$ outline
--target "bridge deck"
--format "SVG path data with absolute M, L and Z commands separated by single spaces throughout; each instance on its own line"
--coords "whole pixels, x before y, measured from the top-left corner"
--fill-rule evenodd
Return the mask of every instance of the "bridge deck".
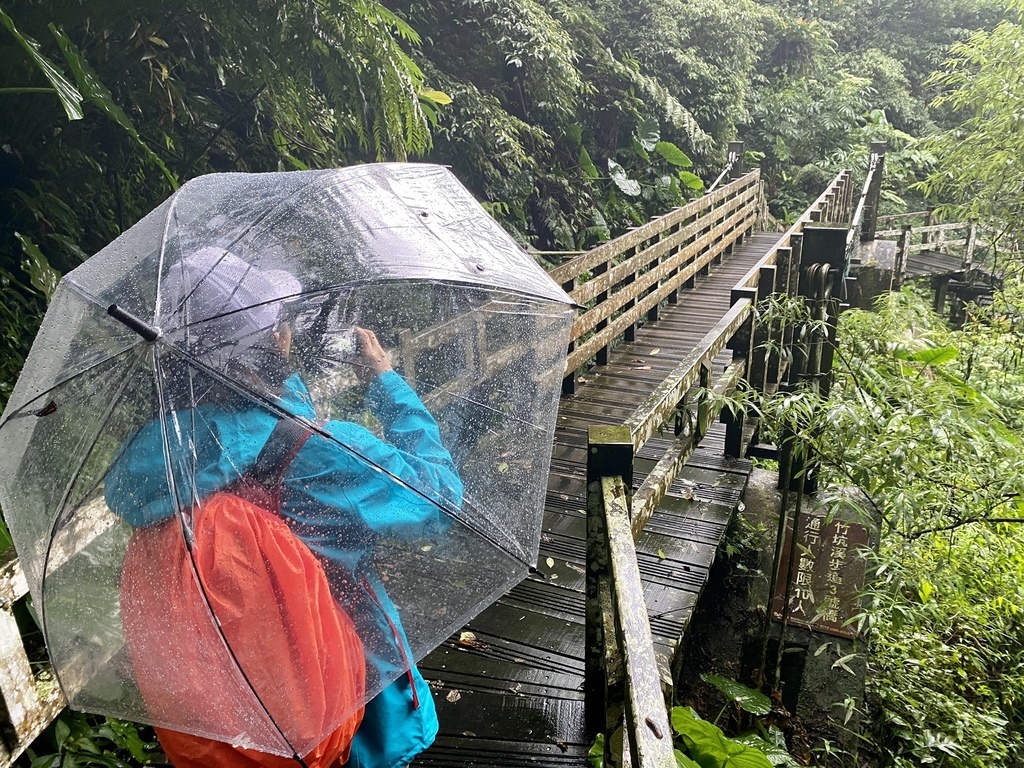
M 561 400 L 549 483 L 539 566 L 548 578 L 529 577 L 468 625 L 475 637 L 462 643 L 456 635 L 421 662 L 420 669 L 433 687 L 442 729 L 435 745 L 416 761 L 416 766 L 536 766 L 547 768 L 585 765 L 589 744 L 583 733 L 583 682 L 585 537 L 585 472 L 587 425 L 622 423 L 677 363 L 729 309 L 730 289 L 775 243 L 779 235 L 759 232 L 742 243 L 691 290 L 680 292 L 679 303 L 662 309 L 660 320 L 638 330 L 636 342 L 623 344 L 611 354 L 609 365 L 595 368 L 579 382 L 577 393 Z M 717 425 L 695 452 L 646 529 L 637 549 L 656 649 L 663 669 L 685 628 L 750 471 L 750 462 L 723 456 L 724 430 Z M 669 441 L 655 437 L 640 451 L 635 464 L 635 483 L 640 483 Z

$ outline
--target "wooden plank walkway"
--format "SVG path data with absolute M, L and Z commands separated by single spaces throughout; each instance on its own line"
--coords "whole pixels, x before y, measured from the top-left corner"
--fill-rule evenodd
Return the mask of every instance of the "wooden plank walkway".
M 596 367 L 578 383 L 577 393 L 561 400 L 548 490 L 539 566 L 546 576 L 526 579 L 468 625 L 475 638 L 467 645 L 456 634 L 419 665 L 433 689 L 442 729 L 435 745 L 413 764 L 419 766 L 537 766 L 547 768 L 584 765 L 590 745 L 583 732 L 583 690 L 586 439 L 589 424 L 620 424 L 729 309 L 731 287 L 778 241 L 777 233 L 754 233 L 693 289 L 680 292 L 679 303 L 662 308 L 659 321 L 640 328 L 636 341 L 616 348 L 607 366 Z M 704 585 L 722 537 L 745 488 L 751 462 L 724 457 L 724 429 L 717 424 L 697 449 L 646 528 L 637 549 L 659 664 L 666 670 Z M 634 483 L 641 483 L 670 440 L 656 436 L 636 456 Z M 727 352 L 716 363 L 716 371 L 727 362 Z
M 907 259 L 907 278 L 914 278 L 928 276 L 950 275 L 962 271 L 963 256 L 930 250 L 911 253 Z

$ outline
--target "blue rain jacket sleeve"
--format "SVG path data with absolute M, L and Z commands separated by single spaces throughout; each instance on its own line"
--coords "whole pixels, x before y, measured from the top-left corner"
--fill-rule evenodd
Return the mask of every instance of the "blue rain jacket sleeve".
M 352 531 L 343 532 L 330 529 L 360 524 L 374 534 L 414 538 L 436 534 L 446 526 L 448 516 L 457 513 L 464 490 L 451 456 L 442 444 L 436 423 L 407 383 L 392 370 L 375 377 L 367 393 L 368 405 L 383 427 L 384 441 L 354 422 L 330 421 L 323 428 L 331 440 L 317 434 L 310 438 L 292 462 L 285 482 L 293 494 L 288 494 L 281 511 L 302 527 L 304 539 L 316 528 L 336 541 L 339 533 L 351 541 Z M 321 541 L 309 543 L 328 557 L 336 556 L 326 538 L 313 536 Z

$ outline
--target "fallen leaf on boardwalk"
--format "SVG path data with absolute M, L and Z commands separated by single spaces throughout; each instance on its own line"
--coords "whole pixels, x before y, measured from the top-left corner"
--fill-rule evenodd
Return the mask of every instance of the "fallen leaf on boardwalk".
M 484 649 L 488 647 L 485 643 L 479 641 L 474 633 L 470 631 L 464 631 L 460 634 L 459 645 L 472 648 L 480 649 Z
M 584 377 L 581 376 L 577 378 L 577 381 L 581 383 L 586 383 L 587 381 L 588 380 Z
M 446 696 L 446 700 L 453 703 L 458 701 L 461 697 L 461 692 L 453 689 Z
M 516 657 L 512 660 L 516 663 L 521 663 L 519 664 L 525 663 L 525 659 L 517 657 Z
M 462 734 L 464 737 L 471 738 L 475 738 L 477 734 L 471 731 L 463 731 Z
M 664 551 L 663 550 L 659 548 L 657 551 L 658 558 L 662 560 L 666 559 L 666 555 Z
M 522 686 L 521 682 L 507 689 L 511 692 L 515 694 L 519 694 L 521 690 Z
M 558 578 L 558 574 L 550 574 L 549 577 L 550 580 L 557 580 Z
M 498 471 L 501 473 L 505 473 L 508 471 L 509 467 L 508 463 L 503 462 L 498 465 Z
M 636 366 L 632 369 L 634 370 L 648 370 L 652 369 L 650 365 L 645 365 L 641 366 Z
M 553 558 L 552 557 L 548 557 L 545 561 L 548 567 L 550 568 L 555 566 L 555 562 Z
M 421 548 L 421 551 L 425 552 L 429 552 L 433 548 L 432 545 L 426 545 Z
M 586 515 L 587 513 L 588 512 L 584 509 L 579 509 L 581 510 L 578 510 L 580 514 Z
M 636 358 L 629 361 L 632 363 L 641 363 L 641 364 L 645 362 L 645 360 L 638 358 Z
M 653 348 L 648 354 L 649 356 L 653 356 L 658 354 L 660 352 L 660 348 Z
M 569 748 L 568 744 L 564 742 L 561 741 L 557 741 L 556 744 L 561 750 L 563 752 L 567 752 Z

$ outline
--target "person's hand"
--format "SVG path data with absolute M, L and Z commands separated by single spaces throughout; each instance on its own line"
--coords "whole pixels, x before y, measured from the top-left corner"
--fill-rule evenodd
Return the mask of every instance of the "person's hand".
M 392 370 L 392 366 L 385 351 L 372 331 L 357 326 L 354 330 L 358 342 L 360 357 L 360 364 L 353 366 L 359 379 L 363 384 L 368 383 L 381 373 Z

